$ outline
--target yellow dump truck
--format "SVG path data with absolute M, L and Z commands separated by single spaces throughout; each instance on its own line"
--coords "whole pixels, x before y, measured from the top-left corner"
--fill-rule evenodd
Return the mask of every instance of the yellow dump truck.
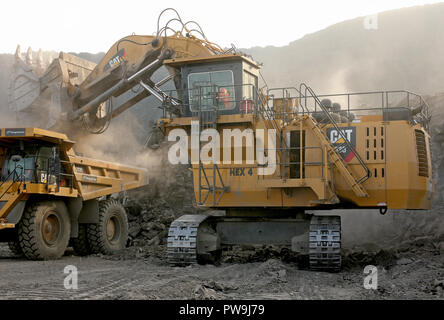
M 85 255 L 92 253 L 111 254 L 125 247 L 128 236 L 128 225 L 126 213 L 122 204 L 110 196 L 126 190 L 137 188 L 147 184 L 146 171 L 142 169 L 88 158 L 76 155 L 73 149 L 74 142 L 69 140 L 65 134 L 34 128 L 15 128 L 13 129 L 0 129 L 0 241 L 9 243 L 11 250 L 17 254 L 23 254 L 29 259 L 35 260 L 56 259 L 62 256 L 70 244 L 78 255 Z

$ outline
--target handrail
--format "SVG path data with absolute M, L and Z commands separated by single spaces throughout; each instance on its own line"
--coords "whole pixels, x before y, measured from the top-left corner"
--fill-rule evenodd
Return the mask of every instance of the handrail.
M 18 188 L 19 189 L 24 180 L 25 175 L 24 177 L 23 171 L 24 171 L 23 167 L 19 166 L 16 166 L 13 171 L 9 174 L 5 181 L 3 181 L 0 185 L 0 189 L 6 182 L 10 182 L 9 178 L 13 175 L 12 183 L 9 186 L 3 193 L 0 197 L 0 200 L 6 194 L 17 181 L 20 181 Z M 22 169 L 22 174 L 19 176 L 16 171 L 18 168 L 21 169 Z M 19 177 L 18 178 L 16 181 L 15 176 Z
M 275 130 L 278 132 L 280 140 L 281 145 L 284 145 L 285 148 L 280 148 L 281 158 L 289 158 L 290 157 L 282 152 L 288 152 L 289 146 L 287 143 L 285 136 L 282 133 L 282 131 L 279 125 L 277 124 L 275 116 L 275 112 L 271 110 L 268 106 L 268 102 L 269 100 L 267 97 L 267 106 L 263 103 L 262 99 L 257 99 L 262 103 L 258 104 L 258 105 L 262 107 L 262 109 L 260 113 L 261 114 L 263 119 L 265 120 L 264 114 L 264 110 L 268 119 L 272 124 Z M 280 165 L 285 164 L 289 163 L 284 159 L 282 163 L 279 163 Z M 269 91 L 267 91 L 267 96 L 269 96 Z M 256 94 L 258 94 L 257 89 L 256 87 Z M 284 177 L 285 179 L 286 177 L 286 171 Z M 280 170 L 283 171 L 285 170 Z
M 327 116 L 331 123 L 340 135 L 344 140 L 347 146 L 355 156 L 360 164 L 367 173 L 359 179 L 355 180 L 358 183 L 362 183 L 371 177 L 371 172 L 359 154 L 355 149 L 342 131 L 339 127 L 336 122 L 327 109 L 321 102 L 312 89 L 312 88 L 308 87 L 305 83 L 301 83 L 299 92 L 302 93 L 302 89 L 305 88 L 305 97 L 307 96 L 306 93 L 309 92 L 316 102 Z
M 389 91 L 379 91 L 357 92 L 328 94 L 314 95 L 319 98 L 336 97 L 341 97 L 344 101 L 346 106 L 343 110 L 349 113 L 358 111 L 373 110 L 386 110 L 397 106 L 390 106 L 390 99 L 393 95 L 402 93 L 405 94 L 403 100 L 406 104 L 408 108 L 411 112 L 413 108 L 423 106 L 423 107 L 418 113 L 413 115 L 412 120 L 422 124 L 428 131 L 428 122 L 430 121 L 429 106 L 422 96 L 413 92 L 405 90 L 393 90 Z M 253 101 L 255 108 L 261 110 L 268 119 L 272 121 L 273 115 L 271 110 L 267 109 L 264 103 L 267 104 L 274 99 L 272 92 L 281 91 L 284 99 L 293 98 L 299 98 L 299 106 L 302 110 L 297 111 L 298 114 L 310 114 L 317 111 L 311 111 L 309 105 L 310 99 L 315 100 L 315 97 L 307 91 L 303 95 L 300 91 L 302 84 L 299 88 L 293 87 L 267 88 L 266 102 L 262 100 L 259 88 L 251 84 L 244 84 L 242 85 L 228 85 L 222 87 L 229 88 L 234 88 L 236 96 L 235 98 L 230 98 L 229 102 L 234 106 L 247 100 Z M 351 107 L 351 98 L 362 95 L 376 95 L 375 99 L 380 101 L 381 107 L 364 109 Z M 183 109 L 190 109 L 192 102 L 187 99 L 184 101 L 184 95 L 187 91 L 189 96 L 194 96 L 197 88 L 192 89 L 176 89 L 164 91 L 168 96 L 176 97 Z M 246 88 L 251 95 L 247 98 L 240 96 L 237 88 Z M 202 99 L 207 101 L 211 105 L 211 99 L 214 99 L 216 92 L 212 92 L 213 95 L 209 95 L 211 90 L 205 90 L 207 95 Z M 199 88 L 211 88 L 215 86 L 203 85 Z M 163 106 L 159 106 L 164 110 L 164 118 L 167 112 Z M 316 100 L 314 108 L 317 108 Z M 205 112 L 204 107 L 201 111 Z
M 263 118 L 274 129 L 278 132 L 281 145 L 287 148 L 282 148 L 281 152 L 281 156 L 285 158 L 284 150 L 288 151 L 288 147 L 286 139 L 282 132 L 282 127 L 278 121 L 280 119 L 285 122 L 294 114 L 310 115 L 316 112 L 318 107 L 331 125 L 337 130 L 340 137 L 344 139 L 346 145 L 356 157 L 360 165 L 365 171 L 365 175 L 354 180 L 358 183 L 362 183 L 371 177 L 371 172 L 362 158 L 352 145 L 340 128 L 331 111 L 321 104 L 320 98 L 329 97 L 336 97 L 343 96 L 347 101 L 348 122 L 351 122 L 350 117 L 352 112 L 361 112 L 376 110 L 387 110 L 392 107 L 403 108 L 403 106 L 390 106 L 389 99 L 392 95 L 399 93 L 405 93 L 407 100 L 403 100 L 407 106 L 405 109 L 411 111 L 409 121 L 421 123 L 426 130 L 428 129 L 428 123 L 430 119 L 429 112 L 429 106 L 422 96 L 415 93 L 403 90 L 381 91 L 357 92 L 341 94 L 330 94 L 316 95 L 313 90 L 303 82 L 298 88 L 294 87 L 282 88 L 267 88 L 266 97 L 256 86 L 249 84 L 224 86 L 227 88 L 232 87 L 237 98 L 239 95 L 238 87 L 242 88 L 251 86 L 252 90 L 248 89 L 247 97 L 244 96 L 245 91 L 242 91 L 241 99 L 231 98 L 229 100 L 233 107 L 240 107 L 239 103 L 245 103 L 252 100 L 254 114 Z M 174 90 L 170 90 L 170 93 L 175 92 L 182 102 L 182 107 L 186 108 L 190 108 L 191 113 L 195 113 L 190 107 L 193 103 L 191 99 L 183 100 L 181 95 L 188 90 L 189 97 L 200 95 L 199 100 L 207 100 L 204 106 L 212 106 L 217 109 L 217 91 L 209 88 L 218 88 L 218 86 L 199 86 L 200 94 L 192 91 L 198 89 Z M 354 96 L 376 94 L 380 95 L 381 108 L 351 108 L 350 103 L 350 98 Z M 283 111 L 278 113 L 269 106 L 270 102 L 274 101 L 276 91 L 282 92 L 282 103 L 285 104 L 285 100 L 299 97 L 298 106 L 300 110 L 287 112 Z M 201 101 L 199 111 L 205 114 L 207 111 L 214 112 L 213 109 L 202 108 L 202 101 Z M 205 96 L 202 95 L 202 88 L 209 87 L 205 92 Z M 310 108 L 312 101 L 313 98 L 314 106 L 314 111 Z M 221 109 L 216 111 L 223 113 L 225 109 Z M 281 113 L 282 117 L 276 117 Z M 210 102 L 213 98 L 214 103 Z
M 11 181 L 10 178 L 13 173 L 17 170 L 15 169 L 21 169 L 22 173 L 19 177 L 20 179 L 14 180 L 14 182 L 18 181 L 22 179 L 22 183 L 26 181 L 26 176 L 24 172 L 30 170 L 32 173 L 33 179 L 32 177 L 31 182 L 36 179 L 36 183 L 40 183 L 39 178 L 34 175 L 38 169 L 34 167 L 34 168 L 27 169 L 25 164 L 25 167 L 19 167 L 14 169 L 5 179 L 0 185 L 0 189 L 5 182 Z M 40 155 L 28 155 L 23 159 L 29 159 L 34 157 L 35 161 L 39 158 L 46 160 L 47 164 L 46 170 L 39 170 L 49 176 L 50 174 L 49 166 L 48 162 L 51 157 Z M 69 173 L 61 172 L 57 175 L 60 176 L 68 177 L 67 181 L 69 181 L 69 185 L 68 187 L 72 189 L 74 185 L 74 175 Z M 60 160 L 61 165 L 63 163 L 71 165 L 71 169 L 73 173 L 74 173 L 73 165 L 70 161 Z M 49 181 L 49 177 L 47 177 L 47 186 Z M 55 174 L 53 174 L 53 176 L 58 176 Z M 57 182 L 60 183 L 60 181 Z
M 341 97 L 346 98 L 347 110 L 348 113 L 358 111 L 379 110 L 383 111 L 395 108 L 402 108 L 399 106 L 390 106 L 390 96 L 397 94 L 405 94 L 404 100 L 399 101 L 402 102 L 406 101 L 407 107 L 404 109 L 411 111 L 415 108 L 422 107 L 419 113 L 413 115 L 411 120 L 414 120 L 421 124 L 428 132 L 429 128 L 430 117 L 429 110 L 430 108 L 428 104 L 421 95 L 407 90 L 390 90 L 388 91 L 375 91 L 359 92 L 341 93 L 329 94 L 315 95 L 319 98 L 326 98 Z M 365 95 L 380 95 L 381 107 L 375 108 L 350 108 L 350 98 L 357 96 L 362 96 Z M 411 97 L 419 99 L 417 104 L 411 106 Z M 303 98 L 305 99 L 305 104 L 307 104 L 307 99 L 314 98 L 312 95 L 307 95 Z M 313 113 L 313 111 L 309 111 L 309 113 Z M 316 111 L 316 104 L 315 106 L 315 113 Z

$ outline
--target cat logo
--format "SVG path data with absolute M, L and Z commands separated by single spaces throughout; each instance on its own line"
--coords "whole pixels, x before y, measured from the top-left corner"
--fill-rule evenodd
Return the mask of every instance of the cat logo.
M 112 57 L 104 67 L 103 72 L 107 71 L 109 69 L 113 68 L 118 65 L 119 65 L 123 62 L 126 57 L 126 53 L 125 49 L 121 49 L 116 55 Z
M 355 157 L 356 147 L 356 127 L 341 127 L 342 136 L 335 128 L 327 128 L 327 134 L 334 147 L 337 152 L 341 155 L 345 162 L 349 162 Z M 345 139 L 347 139 L 350 144 L 349 145 Z M 351 148 L 350 147 L 351 144 Z

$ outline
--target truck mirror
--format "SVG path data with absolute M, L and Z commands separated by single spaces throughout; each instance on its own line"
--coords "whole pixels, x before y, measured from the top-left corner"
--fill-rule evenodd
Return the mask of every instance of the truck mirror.
M 12 161 L 16 163 L 20 162 L 21 160 L 22 162 L 22 157 L 19 155 L 13 155 L 11 158 Z

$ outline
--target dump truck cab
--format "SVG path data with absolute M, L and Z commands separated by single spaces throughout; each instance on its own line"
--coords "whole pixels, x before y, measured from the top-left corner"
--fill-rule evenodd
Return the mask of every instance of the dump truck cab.
M 3 148 L 4 159 L 1 165 L 2 169 L 1 174 L 1 182 L 14 181 L 21 181 L 25 183 L 47 184 L 56 185 L 65 185 L 65 180 L 62 180 L 61 173 L 62 168 L 60 160 L 60 151 L 58 146 L 50 143 L 43 145 L 38 144 L 21 140 L 16 143 Z
M 0 241 L 7 242 L 15 253 L 24 255 L 30 259 L 51 259 L 60 257 L 70 242 L 78 254 L 85 255 L 94 252 L 107 254 L 112 253 L 125 247 L 128 235 L 128 225 L 125 208 L 110 195 L 142 186 L 147 183 L 145 169 L 138 168 L 77 156 L 73 148 L 74 142 L 69 140 L 65 134 L 34 128 L 16 128 L 14 129 L 0 129 Z
M 75 155 L 72 149 L 74 142 L 70 141 L 65 135 L 35 128 L 16 128 L 12 129 L 0 129 L 0 136 L 0 218 L 14 224 L 19 222 L 7 215 L 16 209 L 15 202 L 27 201 L 30 197 L 44 196 L 77 198 L 80 194 L 74 186 L 74 176 L 73 167 L 69 162 L 69 154 Z

